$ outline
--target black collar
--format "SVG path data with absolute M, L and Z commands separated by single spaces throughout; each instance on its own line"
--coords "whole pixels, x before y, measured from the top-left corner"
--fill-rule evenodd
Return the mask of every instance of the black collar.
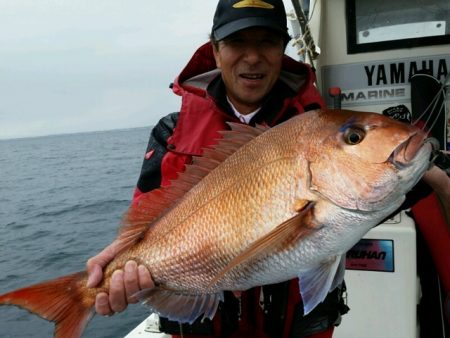
M 251 125 L 267 123 L 267 124 L 272 125 L 277 118 L 283 105 L 285 99 L 296 95 L 295 91 L 279 79 L 266 97 L 264 102 L 260 110 L 251 120 L 249 124 Z M 219 75 L 211 81 L 207 88 L 208 94 L 213 98 L 220 109 L 230 116 L 235 116 L 234 112 L 227 99 L 225 85 L 220 75 Z M 295 114 L 295 112 L 292 114 L 288 114 L 287 118 L 282 119 L 285 120 Z

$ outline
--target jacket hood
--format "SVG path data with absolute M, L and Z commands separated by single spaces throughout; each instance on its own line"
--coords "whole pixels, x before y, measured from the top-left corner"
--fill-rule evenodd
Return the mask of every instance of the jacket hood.
M 173 90 L 177 95 L 182 95 L 183 91 L 188 91 L 202 96 L 206 95 L 206 89 L 208 85 L 220 72 L 216 65 L 213 53 L 212 43 L 208 42 L 198 48 L 190 60 L 180 74 L 174 81 Z M 284 82 L 296 92 L 307 82 L 315 82 L 315 75 L 309 65 L 297 61 L 284 54 L 280 79 Z

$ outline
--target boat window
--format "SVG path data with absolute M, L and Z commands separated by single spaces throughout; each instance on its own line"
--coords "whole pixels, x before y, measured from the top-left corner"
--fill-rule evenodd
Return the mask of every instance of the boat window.
M 348 54 L 403 48 L 408 48 L 429 45 L 450 44 L 450 0 L 444 0 L 372 0 L 346 0 L 347 38 Z

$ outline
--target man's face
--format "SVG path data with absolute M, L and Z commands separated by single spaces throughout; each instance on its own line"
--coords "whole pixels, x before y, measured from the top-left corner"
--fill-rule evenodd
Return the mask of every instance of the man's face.
M 278 34 L 268 29 L 257 27 L 244 29 L 233 34 L 223 40 L 219 41 L 217 49 L 213 47 L 217 67 L 221 69 L 223 81 L 224 81 L 229 99 L 240 113 L 245 114 L 250 113 L 260 107 L 264 98 L 272 88 L 280 74 L 284 50 L 284 45 L 283 38 Z

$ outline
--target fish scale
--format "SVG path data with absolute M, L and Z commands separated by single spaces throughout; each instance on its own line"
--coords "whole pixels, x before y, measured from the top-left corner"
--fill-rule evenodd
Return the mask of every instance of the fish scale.
M 343 279 L 342 255 L 370 229 L 397 209 L 405 199 L 405 195 L 428 169 L 431 147 L 425 140 L 425 134 L 415 127 L 398 122 L 378 114 L 339 110 L 306 112 L 272 128 L 230 124 L 232 130 L 223 132 L 223 137 L 214 148 L 206 150 L 204 157 L 194 159 L 171 185 L 144 194 L 138 203 L 132 205 L 124 218 L 124 225 L 116 241 L 119 253 L 105 268 L 103 282 L 96 288 L 86 288 L 87 273 L 77 273 L 0 295 L 0 304 L 20 306 L 56 323 L 55 336 L 59 338 L 79 338 L 92 315 L 96 294 L 107 290 L 114 270 L 122 269 L 128 260 L 132 259 L 148 268 L 156 284 L 155 288 L 140 291 L 135 296 L 160 315 L 181 322 L 192 322 L 200 316 L 213 318 L 225 290 L 241 291 L 256 286 L 275 283 L 297 277 L 306 315 Z
M 240 185 L 240 189 L 226 189 L 220 196 L 208 201 L 206 209 L 195 213 L 180 226 L 175 226 L 173 231 L 162 241 L 156 241 L 155 245 L 159 247 L 162 254 L 167 246 L 180 245 L 187 253 L 188 261 L 198 259 L 208 265 L 209 278 L 200 281 L 196 271 L 190 271 L 190 274 L 181 274 L 176 281 L 177 285 L 171 285 L 165 276 L 170 269 L 180 272 L 180 267 L 171 259 L 163 259 L 162 263 L 166 265 L 159 270 L 158 264 L 149 257 L 148 266 L 152 268 L 152 275 L 156 282 L 161 281 L 169 286 L 178 288 L 183 287 L 183 280 L 191 278 L 201 291 L 207 291 L 208 282 L 214 275 L 224 268 L 229 260 L 258 238 L 267 233 L 274 227 L 292 215 L 292 211 L 288 214 L 289 209 L 284 202 L 285 212 L 272 213 L 272 219 L 267 219 L 263 222 L 259 221 L 260 217 L 260 210 L 263 209 L 263 205 L 273 201 L 273 195 L 269 194 L 255 198 L 249 197 L 250 187 L 265 181 L 266 175 L 257 175 L 258 179 L 252 180 L 247 180 Z M 214 248 L 224 249 L 211 256 L 208 250 L 204 251 L 204 244 L 205 240 L 215 241 L 209 245 Z M 176 207 L 173 213 L 181 213 L 187 210 L 196 209 L 189 203 L 179 205 L 180 210 Z M 279 201 L 285 199 L 286 192 L 282 191 Z M 203 238 L 197 241 L 191 241 L 190 238 Z M 224 255 L 224 259 L 217 258 Z M 170 218 L 164 221 L 171 222 Z

